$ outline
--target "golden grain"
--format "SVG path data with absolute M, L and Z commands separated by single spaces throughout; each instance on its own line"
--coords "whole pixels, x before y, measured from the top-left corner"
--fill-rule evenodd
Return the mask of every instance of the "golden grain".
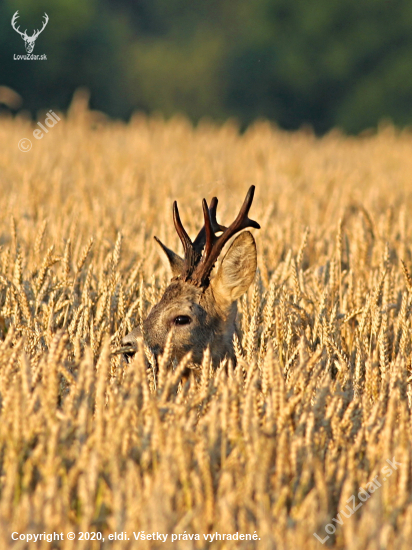
M 260 121 L 241 135 L 231 122 L 219 127 L 203 121 L 196 129 L 179 116 L 165 123 L 159 118 L 133 117 L 131 124 L 93 122 L 93 116 L 75 109 L 27 153 L 18 151 L 17 142 L 31 130 L 24 120 L 2 119 L 0 159 L 0 463 L 0 548 L 13 548 L 11 533 L 102 531 L 107 549 L 134 549 L 133 531 L 170 533 L 162 548 L 203 549 L 205 533 L 257 532 L 260 539 L 241 548 L 317 549 L 323 547 L 313 535 L 326 536 L 325 525 L 336 527 L 324 547 L 409 550 L 412 544 L 411 416 L 412 398 L 411 293 L 412 229 L 408 219 L 412 198 L 405 191 L 410 184 L 412 135 L 386 127 L 370 137 L 348 138 L 333 132 L 319 140 L 305 132 L 288 134 Z M 259 270 L 255 283 L 239 303 L 241 338 L 235 337 L 236 365 L 224 363 L 214 371 L 207 351 L 200 372 L 189 374 L 190 354 L 178 365 L 170 364 L 171 340 L 156 371 L 151 351 L 142 347 L 129 365 L 111 353 L 130 329 L 140 324 L 166 287 L 167 276 L 152 239 L 157 234 L 170 247 L 178 250 L 171 214 L 171 202 L 177 198 L 185 225 L 195 234 L 201 222 L 201 198 L 218 195 L 220 223 L 228 223 L 250 183 L 257 186 L 253 215 L 263 226 L 256 234 Z M 377 475 L 382 486 L 348 519 L 347 500 Z M 100 542 L 63 540 L 59 549 L 101 549 Z M 171 533 L 199 533 L 201 541 L 170 541 Z M 382 472 L 388 458 L 401 464 L 385 481 Z M 115 531 L 127 531 L 131 540 L 109 542 L 106 537 Z M 217 542 L 209 548 L 238 548 L 237 542 Z M 153 541 L 140 542 L 138 548 L 158 548 Z M 50 548 L 44 543 L 29 543 L 28 548 Z

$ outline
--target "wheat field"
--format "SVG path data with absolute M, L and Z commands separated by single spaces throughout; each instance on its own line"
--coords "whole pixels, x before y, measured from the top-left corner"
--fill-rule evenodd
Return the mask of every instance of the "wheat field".
M 411 361 L 412 241 L 411 208 L 412 134 L 384 124 L 377 132 L 348 138 L 335 131 L 319 139 L 307 131 L 287 133 L 259 121 L 241 135 L 234 121 L 218 126 L 204 120 L 195 128 L 181 116 L 167 121 L 135 115 L 128 124 L 108 120 L 77 102 L 41 140 L 32 139 L 34 126 L 23 117 L 0 120 L 0 549 L 124 549 L 134 548 L 300 550 L 325 548 L 363 550 L 412 548 L 411 449 L 412 369 Z M 206 353 L 200 376 L 181 381 L 184 364 L 173 368 L 167 356 L 161 359 L 158 371 L 147 365 L 142 351 L 129 365 L 113 354 L 124 335 L 143 319 L 169 282 L 153 236 L 181 253 L 172 218 L 172 201 L 177 198 L 183 222 L 192 237 L 202 225 L 201 198 L 219 197 L 218 220 L 227 226 L 234 218 L 251 183 L 257 187 L 251 215 L 262 227 L 254 232 L 258 250 L 258 271 L 254 284 L 238 303 L 242 339 L 236 342 L 237 363 L 212 370 Z M 165 542 L 142 539 L 141 532 L 169 534 Z M 26 154 L 16 147 L 21 138 L 30 138 L 34 146 Z M 84 532 L 100 533 L 102 540 L 78 540 Z M 63 540 L 47 541 L 49 533 L 62 533 Z M 108 540 L 113 533 L 126 533 L 126 540 Z M 45 535 L 29 542 L 27 535 Z

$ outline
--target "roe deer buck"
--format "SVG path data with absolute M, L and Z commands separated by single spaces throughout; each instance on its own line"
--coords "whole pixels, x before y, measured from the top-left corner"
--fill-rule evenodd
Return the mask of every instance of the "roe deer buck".
M 197 365 L 201 363 L 204 351 L 209 346 L 214 367 L 225 357 L 234 360 L 233 338 L 236 328 L 235 321 L 237 310 L 236 301 L 248 288 L 254 279 L 257 263 L 255 240 L 249 231 L 243 232 L 232 242 L 221 263 L 215 276 L 211 279 L 211 272 L 224 246 L 233 235 L 248 227 L 261 228 L 258 223 L 247 217 L 253 200 L 255 187 L 251 186 L 237 217 L 229 227 L 219 225 L 216 218 L 217 198 L 213 198 L 209 207 L 203 198 L 204 225 L 192 243 L 181 222 L 176 200 L 173 205 L 174 224 L 184 249 L 184 260 L 154 237 L 167 257 L 173 277 L 160 300 L 152 309 L 143 323 L 143 336 L 146 343 L 156 357 L 163 352 L 169 332 L 173 329 L 172 340 L 172 358 L 180 361 L 190 350 L 192 353 L 192 364 Z M 137 340 L 142 336 L 139 326 L 123 338 L 121 351 L 128 361 L 137 351 Z M 218 237 L 217 232 L 223 233 Z

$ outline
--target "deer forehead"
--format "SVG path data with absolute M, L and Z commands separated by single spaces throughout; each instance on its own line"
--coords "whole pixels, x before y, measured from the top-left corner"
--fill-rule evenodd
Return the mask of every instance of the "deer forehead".
M 181 281 L 173 282 L 166 289 L 161 299 L 153 308 L 150 315 L 155 314 L 159 315 L 162 317 L 168 317 L 173 314 L 198 313 L 203 309 L 201 305 L 202 299 L 202 291 L 192 285 Z

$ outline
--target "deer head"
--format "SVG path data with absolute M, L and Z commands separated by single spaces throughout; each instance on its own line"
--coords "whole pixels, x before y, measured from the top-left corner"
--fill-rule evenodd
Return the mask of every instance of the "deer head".
M 219 225 L 216 218 L 217 198 L 213 198 L 210 205 L 203 199 L 204 225 L 192 243 L 181 222 L 176 200 L 173 205 L 174 225 L 184 248 L 184 258 L 182 258 L 155 238 L 166 256 L 172 275 L 172 279 L 161 299 L 152 309 L 143 323 L 143 338 L 156 357 L 163 352 L 170 331 L 172 331 L 172 357 L 179 361 L 191 350 L 193 364 L 200 364 L 205 350 L 209 346 L 214 366 L 226 357 L 234 360 L 233 337 L 236 329 L 235 320 L 237 311 L 236 300 L 247 290 L 254 278 L 257 264 L 255 240 L 249 231 L 242 232 L 232 243 L 222 260 L 216 274 L 212 277 L 212 270 L 224 246 L 234 235 L 247 228 L 260 228 L 258 223 L 247 217 L 253 200 L 255 187 L 251 186 L 238 215 L 229 227 Z M 128 358 L 132 357 L 137 349 L 137 342 L 141 332 L 139 326 L 123 339 L 123 347 L 120 351 Z
M 27 53 L 32 53 L 34 48 L 35 42 L 40 33 L 42 32 L 47 24 L 49 19 L 47 14 L 45 12 L 44 16 L 43 27 L 39 30 L 35 30 L 32 36 L 27 36 L 27 28 L 24 33 L 19 30 L 19 27 L 16 27 L 16 23 L 18 18 L 18 12 L 17 10 L 13 16 L 11 24 L 14 30 L 21 35 L 25 43 L 25 46 Z

